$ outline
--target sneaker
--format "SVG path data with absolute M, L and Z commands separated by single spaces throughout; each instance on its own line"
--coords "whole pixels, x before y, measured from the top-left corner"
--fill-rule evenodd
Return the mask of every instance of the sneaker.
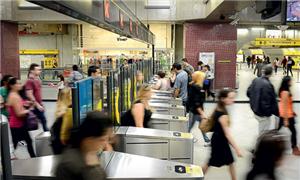
M 300 151 L 298 147 L 293 148 L 293 152 L 292 150 L 293 155 L 298 156 L 300 156 Z
M 24 141 L 20 141 L 18 144 L 21 146 L 27 146 L 26 142 Z

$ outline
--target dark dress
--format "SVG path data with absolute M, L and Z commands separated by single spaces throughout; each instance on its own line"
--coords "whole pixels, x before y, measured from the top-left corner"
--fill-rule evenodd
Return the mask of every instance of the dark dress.
M 226 115 L 224 112 L 216 111 L 214 117 L 213 116 L 215 123 L 213 130 L 214 133 L 213 134 L 211 140 L 211 156 L 209 162 L 209 166 L 220 167 L 224 165 L 229 165 L 233 163 L 234 161 L 232 153 L 230 147 L 229 143 L 224 133 L 221 123 L 220 124 L 219 119 L 222 115 Z
M 136 126 L 133 115 L 132 114 L 131 109 L 127 111 L 121 118 L 121 126 L 134 126 L 134 127 Z M 144 108 L 144 116 L 143 127 L 145 128 L 149 128 L 149 121 L 150 123 L 152 113 L 151 110 L 147 110 L 149 109 Z M 134 104 L 141 103 L 142 103 L 141 100 L 138 100 L 134 102 Z

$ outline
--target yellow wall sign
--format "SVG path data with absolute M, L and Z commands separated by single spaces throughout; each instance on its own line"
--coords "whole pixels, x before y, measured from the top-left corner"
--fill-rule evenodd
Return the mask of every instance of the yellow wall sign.
M 275 46 L 283 46 L 296 47 L 300 46 L 300 39 L 295 39 L 279 38 L 256 38 L 255 41 L 255 46 L 259 47 L 266 46 L 270 47 Z
M 56 49 L 54 50 L 38 49 L 40 50 L 36 49 L 37 50 L 31 49 L 27 49 L 23 50 L 19 50 L 19 54 L 22 55 L 55 55 L 59 54 L 59 50 Z

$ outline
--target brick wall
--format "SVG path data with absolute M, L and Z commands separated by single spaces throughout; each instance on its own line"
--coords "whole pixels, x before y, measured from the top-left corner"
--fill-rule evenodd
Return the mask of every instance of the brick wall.
M 223 87 L 228 87 L 235 88 L 236 80 L 236 63 L 237 31 L 236 27 L 228 24 L 209 24 L 189 23 L 184 24 L 185 46 L 185 56 L 188 60 L 190 64 L 196 68 L 199 57 L 199 52 L 215 52 L 215 63 L 216 61 L 215 70 L 215 88 L 219 89 Z M 230 60 L 230 63 L 221 63 L 222 60 Z
M 16 23 L 9 22 L 5 21 L 1 21 L 1 34 L 0 38 L 1 43 L 0 52 L 1 56 L 0 65 L 0 72 L 2 75 L 9 74 L 19 78 L 20 76 L 19 49 L 18 28 L 18 24 Z

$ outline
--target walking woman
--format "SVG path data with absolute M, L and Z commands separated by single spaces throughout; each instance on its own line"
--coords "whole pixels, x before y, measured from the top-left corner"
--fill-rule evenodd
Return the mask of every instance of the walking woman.
M 226 165 L 228 165 L 232 180 L 236 180 L 236 174 L 234 166 L 234 159 L 230 148 L 230 144 L 232 146 L 238 156 L 241 157 L 242 155 L 241 151 L 235 142 L 232 136 L 229 128 L 230 122 L 229 115 L 226 106 L 232 105 L 234 103 L 234 99 L 235 95 L 234 91 L 226 89 L 224 89 L 219 92 L 217 106 L 212 115 L 211 119 L 214 123 L 212 131 L 214 132 L 211 139 L 211 156 L 208 164 L 203 167 L 203 171 L 205 174 L 210 166 L 219 167 Z
M 295 117 L 296 115 L 293 108 L 293 98 L 291 93 L 290 88 L 292 84 L 292 80 L 290 76 L 287 76 L 283 78 L 279 91 L 280 102 L 279 103 L 279 111 L 280 117 L 279 128 L 280 130 L 283 125 L 291 130 L 291 141 L 293 153 L 295 155 L 300 156 L 300 151 L 298 147 L 297 146 L 297 134 L 295 126 Z
M 188 100 L 190 108 L 189 107 L 191 114 L 189 126 L 189 132 L 190 132 L 193 126 L 196 121 L 200 122 L 202 120 L 200 119 L 205 119 L 207 118 L 204 112 L 203 104 L 205 100 L 205 91 L 203 88 L 203 83 L 205 79 L 205 73 L 198 71 L 197 71 L 192 74 L 192 82 L 191 82 L 189 90 L 190 90 L 189 95 L 189 100 Z M 210 141 L 208 137 L 207 137 L 205 133 L 202 133 L 204 139 L 206 143 L 209 143 Z
M 20 95 L 19 92 L 22 88 L 22 86 L 20 82 L 14 77 L 13 77 L 9 79 L 8 83 L 8 87 L 9 93 L 7 103 L 9 115 L 9 120 L 11 131 L 14 146 L 15 150 L 17 146 L 19 141 L 25 140 L 27 144 L 27 148 L 29 153 L 31 157 L 35 157 L 35 155 L 32 144 L 32 140 L 25 126 L 25 122 L 27 114 L 31 111 L 26 109 L 25 110 L 24 104 L 25 106 L 25 102 Z
M 152 112 L 151 112 L 149 104 L 149 100 L 150 100 L 152 95 L 151 86 L 149 85 L 142 85 L 140 89 L 139 90 L 137 99 L 133 104 L 131 108 L 121 117 L 121 125 L 124 126 L 132 126 L 148 128 L 149 127 L 149 123 L 151 119 Z

